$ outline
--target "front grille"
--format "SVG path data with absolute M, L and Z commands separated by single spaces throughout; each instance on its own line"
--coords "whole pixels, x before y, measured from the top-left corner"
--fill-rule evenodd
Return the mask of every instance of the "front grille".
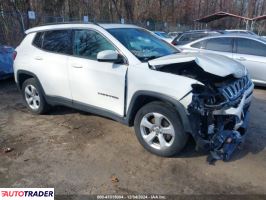
M 248 76 L 246 76 L 244 77 L 239 79 L 229 84 L 222 88 L 222 92 L 227 99 L 231 101 L 232 101 L 240 97 L 248 87 L 250 87 L 252 83 Z

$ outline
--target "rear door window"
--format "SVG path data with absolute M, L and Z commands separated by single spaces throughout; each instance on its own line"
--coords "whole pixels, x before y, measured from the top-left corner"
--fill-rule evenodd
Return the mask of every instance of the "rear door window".
M 192 34 L 186 34 L 182 36 L 181 37 L 179 40 L 180 41 L 186 41 L 186 42 L 190 41 L 191 35 Z
M 206 43 L 204 39 L 203 41 L 197 42 L 191 45 L 191 47 L 201 49 L 199 48 L 204 48 L 205 47 L 205 43 Z
M 73 51 L 72 50 L 72 30 L 56 30 L 52 31 L 48 31 L 44 33 L 43 43 L 42 45 L 42 49 L 52 52 L 61 53 L 71 55 Z
M 74 39 L 74 55 L 82 57 L 85 57 L 93 60 L 97 60 L 97 54 L 102 51 L 107 50 L 116 50 L 112 44 L 104 37 L 102 35 L 95 31 L 89 30 L 75 30 Z
M 232 50 L 233 38 L 225 37 L 223 38 L 214 38 L 206 40 L 206 45 L 205 49 L 208 50 L 224 52 L 232 52 Z
M 236 42 L 237 46 L 236 52 L 240 54 L 254 55 L 259 56 L 266 56 L 266 45 L 262 43 L 251 39 L 241 38 L 236 38 Z
M 190 34 L 186 34 L 181 37 L 179 41 L 183 41 L 188 42 L 196 40 L 206 36 L 208 35 L 204 33 L 192 33 Z

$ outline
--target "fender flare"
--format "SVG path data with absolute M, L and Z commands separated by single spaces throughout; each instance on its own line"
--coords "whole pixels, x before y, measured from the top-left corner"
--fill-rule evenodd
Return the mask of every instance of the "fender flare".
M 46 94 L 43 88 L 41 83 L 38 78 L 34 73 L 24 70 L 18 70 L 17 73 L 17 81 L 16 83 L 19 90 L 23 89 L 20 87 L 22 87 L 22 83 L 20 81 L 20 77 L 19 79 L 20 75 L 21 75 L 23 74 L 28 75 L 34 78 L 37 82 L 37 83 L 39 86 L 43 95 L 44 95 L 45 100 L 47 100 L 46 98 Z
M 164 94 L 151 91 L 140 90 L 142 91 L 136 91 L 131 100 L 130 104 L 127 110 L 126 119 L 127 123 L 130 124 L 130 121 L 132 117 L 133 114 L 134 116 L 134 107 L 137 106 L 138 102 L 137 98 L 138 99 L 141 96 L 154 98 L 167 103 L 171 104 L 176 110 L 180 118 L 183 125 L 184 130 L 188 133 L 192 133 L 192 129 L 189 120 L 188 115 L 184 106 L 176 99 L 174 99 L 174 98 Z

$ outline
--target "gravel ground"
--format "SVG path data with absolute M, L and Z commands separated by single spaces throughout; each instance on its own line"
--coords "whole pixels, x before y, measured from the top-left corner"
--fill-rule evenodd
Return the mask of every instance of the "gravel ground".
M 0 187 L 54 187 L 56 194 L 77 194 L 81 195 L 96 194 L 145 194 L 218 194 L 266 194 L 266 133 L 266 89 L 260 88 L 255 89 L 253 102 L 251 108 L 251 115 L 247 140 L 242 149 L 235 153 L 231 161 L 227 162 L 218 161 L 214 166 L 207 163 L 205 154 L 194 151 L 194 145 L 191 141 L 180 155 L 174 158 L 162 158 L 151 154 L 144 150 L 135 137 L 133 128 L 129 128 L 115 121 L 63 107 L 56 107 L 49 114 L 40 116 L 34 115 L 28 112 L 23 103 L 21 96 L 12 80 L 0 81 Z M 5 148 L 12 148 L 12 152 L 4 153 Z

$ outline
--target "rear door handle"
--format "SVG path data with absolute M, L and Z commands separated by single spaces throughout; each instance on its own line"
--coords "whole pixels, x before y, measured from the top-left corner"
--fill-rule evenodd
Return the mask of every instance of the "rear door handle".
M 35 60 L 43 60 L 43 58 L 41 57 L 35 57 Z
M 237 57 L 237 60 L 241 61 L 245 61 L 247 60 L 243 57 L 239 57 L 238 59 Z
M 72 64 L 72 67 L 75 68 L 83 68 L 83 66 L 81 65 L 76 64 Z

